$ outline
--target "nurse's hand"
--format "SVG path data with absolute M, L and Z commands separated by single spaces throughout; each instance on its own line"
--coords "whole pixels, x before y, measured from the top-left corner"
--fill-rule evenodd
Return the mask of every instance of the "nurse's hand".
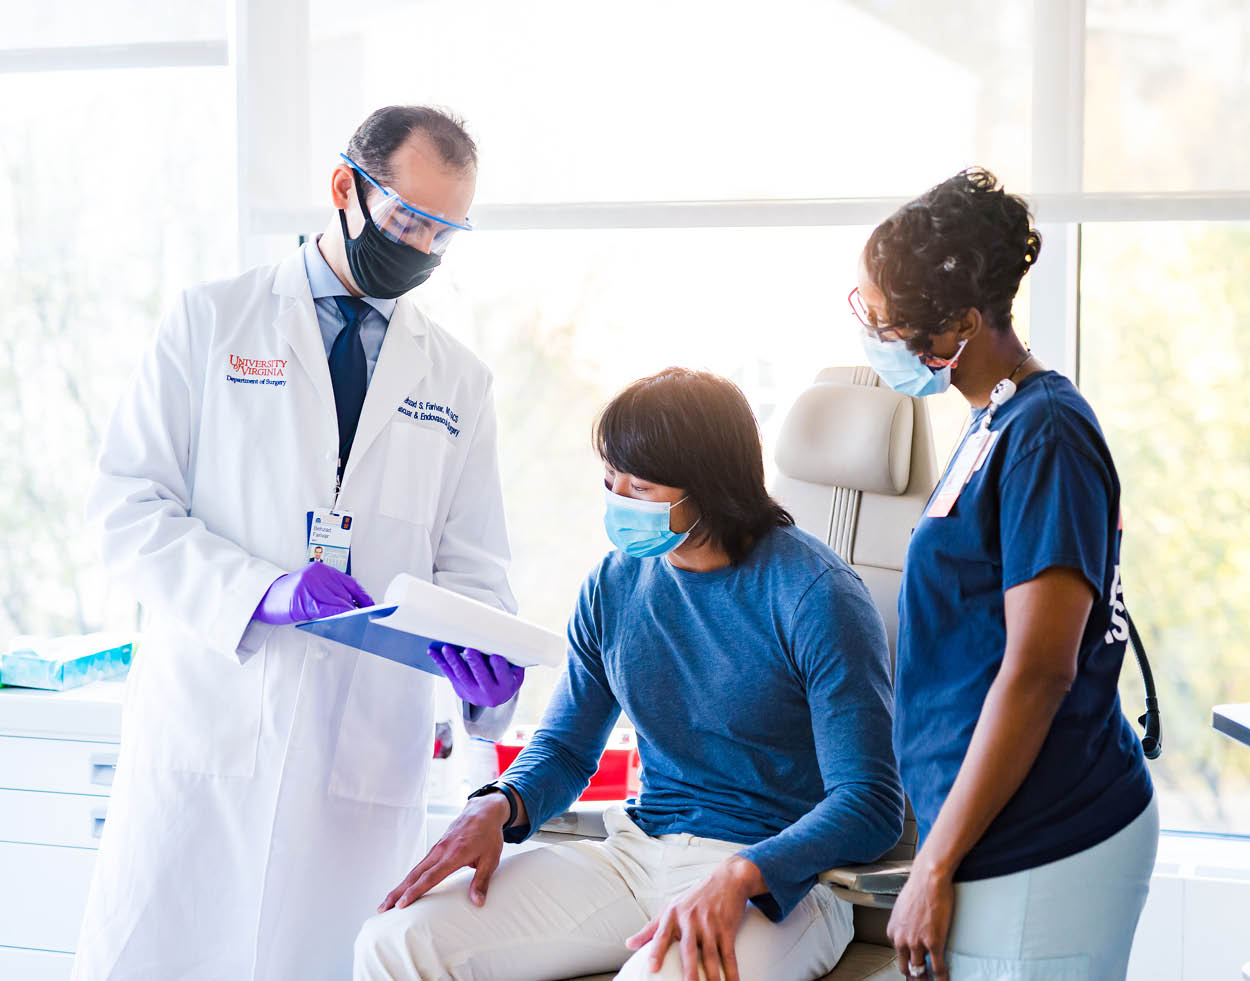
M 641 931 L 626 941 L 630 950 L 638 950 L 650 941 L 652 945 L 649 972 L 659 974 L 669 947 L 678 943 L 683 971 L 682 977 L 688 981 L 698 981 L 702 977 L 709 981 L 739 981 L 735 950 L 736 939 L 750 897 L 768 891 L 760 869 L 752 861 L 736 855 L 723 863 L 707 879 L 672 902 Z
M 498 866 L 503 846 L 503 826 L 509 815 L 508 799 L 501 793 L 492 793 L 471 800 L 445 833 L 422 860 L 385 899 L 378 908 L 378 912 L 407 907 L 459 869 L 469 867 L 476 869 L 469 892 L 471 902 L 478 907 L 484 904 L 490 878 Z
M 269 624 L 282 625 L 322 618 L 361 607 L 374 605 L 373 600 L 353 578 L 321 562 L 313 562 L 295 572 L 281 576 L 272 583 L 254 612 L 253 619 Z
M 954 905 L 954 891 L 952 879 L 928 868 L 919 855 L 912 871 L 896 902 L 887 927 L 887 935 L 897 951 L 899 973 L 910 978 L 929 978 L 933 981 L 947 981 L 949 975 L 944 956 Z M 926 956 L 932 967 L 932 971 L 926 970 Z
M 511 664 L 501 656 L 493 654 L 485 655 L 478 650 L 434 642 L 428 649 L 428 654 L 443 671 L 458 697 L 472 705 L 494 707 L 509 701 L 519 690 L 524 680 L 525 669 Z

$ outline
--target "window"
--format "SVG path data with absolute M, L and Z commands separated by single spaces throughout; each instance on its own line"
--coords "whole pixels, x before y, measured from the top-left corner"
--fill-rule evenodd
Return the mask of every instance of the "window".
M 602 468 L 590 445 L 591 424 L 598 410 L 626 383 L 674 364 L 712 370 L 734 379 L 748 394 L 767 438 L 766 461 L 771 462 L 772 439 L 790 402 L 827 364 L 863 362 L 845 299 L 868 228 L 788 228 L 482 232 L 458 237 L 442 268 L 419 295 L 424 308 L 483 357 L 495 372 L 502 472 L 514 558 L 511 580 L 524 616 L 563 632 L 584 578 L 611 546 L 602 529 Z M 557 673 L 538 670 L 528 680 L 517 721 L 537 722 Z
M 1212 191 L 1250 188 L 1250 118 L 1244 110 L 1250 95 L 1250 20 L 1244 0 L 1088 0 L 1086 18 L 1085 184 L 1092 191 Z
M 514 557 L 511 580 L 524 616 L 562 632 L 585 577 L 611 546 L 602 530 L 601 467 L 589 444 L 592 419 L 617 390 L 637 378 L 675 364 L 714 371 L 735 380 L 748 395 L 764 433 L 766 468 L 771 470 L 773 443 L 790 404 L 824 366 L 865 363 L 845 297 L 855 282 L 856 263 L 870 227 L 833 228 L 625 229 L 587 231 L 478 232 L 458 237 L 436 276 L 419 293 L 421 305 L 440 323 L 470 345 L 494 370 L 499 413 L 501 465 Z M 930 402 L 940 462 L 967 417 L 967 403 L 955 392 Z M 535 671 L 527 684 L 519 719 L 536 723 L 548 698 L 555 672 Z M 1017 316 L 1027 333 L 1027 295 Z
M 224 42 L 226 34 L 226 8 L 223 2 L 164 3 L 159 0 L 93 0 L 89 3 L 7 4 L 4 11 L 4 45 L 10 52 L 110 45 L 163 44 L 193 42 Z
M 1211 729 L 1212 705 L 1246 700 L 1250 646 L 1250 419 L 1246 412 L 1250 360 L 1245 339 L 1250 329 L 1250 222 L 1224 224 L 1172 223 L 1085 226 L 1082 237 L 1080 386 L 1096 410 L 1113 453 L 1121 479 L 1124 529 L 1122 562 L 1125 599 L 1147 646 L 1160 695 L 1164 730 L 1164 754 L 1151 768 L 1160 795 L 1164 826 L 1245 833 L 1250 826 L 1250 752 Z M 1132 658 L 1124 665 L 1125 712 L 1136 717 L 1143 702 Z
M 0 619 L 7 638 L 16 633 L 56 634 L 135 625 L 134 602 L 112 587 L 98 565 L 95 539 L 86 530 L 82 508 L 101 434 L 121 386 L 125 384 L 161 315 L 184 285 L 234 272 L 235 231 L 227 217 L 234 197 L 232 85 L 226 67 L 0 74 L 0 294 L 5 297 L 4 327 L 0 332 L 0 418 L 7 461 L 0 478 L 6 516 Z
M 928 0 L 843 2 L 778 0 L 765 8 L 738 0 L 650 0 L 612 5 L 566 0 L 521 4 L 498 0 L 468 4 L 439 2 L 375 4 L 356 16 L 330 0 L 312 0 L 310 11 L 310 200 L 320 200 L 326 162 L 334 159 L 365 112 L 392 101 L 449 105 L 468 119 L 483 151 L 478 204 L 560 201 L 637 201 L 854 197 L 908 193 L 979 158 L 992 158 L 1018 187 L 1027 179 L 1030 3 L 963 2 L 958 18 L 934 12 Z M 412 59 L 369 56 L 380 32 L 419 40 Z
M 1250 25 L 1243 0 L 1102 0 L 944 5 L 925 0 L 802 0 L 610 4 L 378 0 L 364 15 L 327 0 L 241 0 L 233 6 L 106 0 L 11 11 L 0 53 L 0 285 L 9 301 L 0 343 L 4 435 L 16 461 L 0 480 L 20 531 L 6 539 L 3 623 L 12 630 L 79 630 L 134 616 L 107 588 L 78 515 L 101 425 L 161 311 L 185 284 L 283 254 L 329 219 L 325 179 L 352 130 L 369 110 L 394 101 L 445 104 L 465 116 L 482 149 L 475 234 L 461 237 L 419 299 L 438 320 L 475 348 L 495 369 L 516 589 L 526 615 L 561 629 L 585 574 L 606 548 L 589 429 L 595 411 L 626 381 L 674 362 L 718 370 L 742 384 L 764 427 L 767 453 L 789 402 L 823 365 L 861 361 L 844 300 L 866 232 L 899 202 L 970 163 L 982 163 L 1034 201 L 1047 243 L 1015 306 L 1016 323 L 1046 363 L 1077 375 L 1103 421 L 1125 487 L 1125 588 L 1150 645 L 1164 700 L 1166 755 L 1154 766 L 1168 826 L 1245 831 L 1250 760 L 1209 729 L 1211 704 L 1248 695 L 1245 431 L 1238 410 L 1250 227 Z M 967 411 L 956 393 L 930 402 L 941 462 Z M 536 722 L 554 675 L 535 671 L 520 718 Z M 379 38 L 411 38 L 408 58 L 380 54 Z M 1125 709 L 1138 714 L 1132 664 L 1125 670 Z

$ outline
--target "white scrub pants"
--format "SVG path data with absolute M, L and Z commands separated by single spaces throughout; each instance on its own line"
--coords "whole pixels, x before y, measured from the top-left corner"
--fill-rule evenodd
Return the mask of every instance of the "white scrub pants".
M 544 981 L 619 970 L 618 979 L 659 978 L 681 980 L 681 963 L 677 944 L 671 947 L 659 975 L 648 972 L 650 945 L 631 955 L 624 941 L 642 928 L 672 899 L 700 881 L 743 846 L 684 834 L 648 837 L 617 806 L 607 810 L 605 821 L 609 835 L 606 841 L 579 841 L 529 850 L 504 860 L 491 880 L 483 908 L 468 901 L 469 870 L 461 871 L 406 909 L 393 909 L 366 922 L 355 944 L 355 978 L 359 981 L 414 979 L 436 981 Z M 757 981 L 811 981 L 829 972 L 853 937 L 851 907 L 818 884 L 781 923 L 773 923 L 749 905 L 737 937 L 736 952 L 741 978 Z
M 1134 932 L 1147 895 L 1157 849 L 1159 826 L 1157 803 L 1153 799 L 1146 809 L 1124 829 L 1102 842 L 1067 858 L 1004 876 L 955 884 L 955 912 L 946 954 L 952 981 L 1111 981 L 1125 978 Z

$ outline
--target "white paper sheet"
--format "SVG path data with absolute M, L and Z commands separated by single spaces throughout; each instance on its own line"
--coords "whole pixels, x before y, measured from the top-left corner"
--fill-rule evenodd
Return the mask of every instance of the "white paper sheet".
M 539 665 L 558 668 L 565 664 L 568 643 L 564 636 L 484 603 L 402 573 L 387 588 L 384 605 L 398 605 L 394 614 L 375 620 L 380 625 L 425 637 L 436 638 L 446 643 L 501 655 L 514 664 L 524 667 Z

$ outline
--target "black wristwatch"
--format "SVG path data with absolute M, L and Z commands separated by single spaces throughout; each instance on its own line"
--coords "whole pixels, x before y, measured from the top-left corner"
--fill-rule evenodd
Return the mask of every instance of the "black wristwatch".
M 502 827 L 506 830 L 512 826 L 518 815 L 518 807 L 516 793 L 511 787 L 504 783 L 492 782 L 487 784 L 470 794 L 467 800 L 471 800 L 494 793 L 504 794 L 509 806 L 509 812 L 508 817 Z

